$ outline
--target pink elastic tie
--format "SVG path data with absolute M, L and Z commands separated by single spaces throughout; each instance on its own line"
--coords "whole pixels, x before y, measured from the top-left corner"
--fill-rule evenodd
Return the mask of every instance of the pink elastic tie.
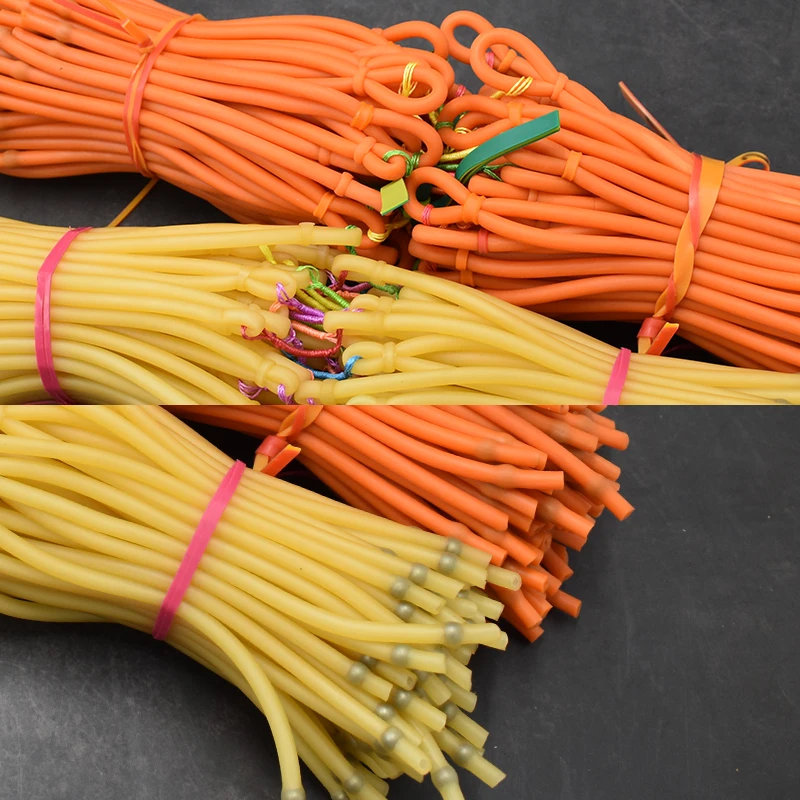
M 427 226 L 431 224 L 430 219 L 431 212 L 434 210 L 434 205 L 429 204 L 424 207 L 421 217 L 422 224 Z
M 71 404 L 71 400 L 61 387 L 54 367 L 50 326 L 51 288 L 54 273 L 74 239 L 91 228 L 84 227 L 67 231 L 56 244 L 45 259 L 37 274 L 37 282 L 34 315 L 34 339 L 36 360 L 40 378 L 44 388 L 56 402 L 66 405 Z
M 612 369 L 608 384 L 602 401 L 604 405 L 618 405 L 625 385 L 629 369 L 631 356 L 631 350 L 623 347 L 619 352 Z
M 199 522 L 176 574 L 165 597 L 154 625 L 152 635 L 157 640 L 164 640 L 169 633 L 175 616 L 191 584 L 199 564 L 220 521 L 238 486 L 245 469 L 245 464 L 237 460 L 229 470 L 211 499 Z
M 488 255 L 488 246 L 489 232 L 486 228 L 481 228 L 478 232 L 478 254 L 482 256 Z

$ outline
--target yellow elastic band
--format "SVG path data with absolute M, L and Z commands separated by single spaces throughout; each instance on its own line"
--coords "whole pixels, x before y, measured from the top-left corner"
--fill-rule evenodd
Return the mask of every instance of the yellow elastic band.
M 526 76 L 520 78 L 507 92 L 499 91 L 491 95 L 492 99 L 499 99 L 505 96 L 510 97 L 515 97 L 524 94 L 529 89 L 533 82 L 533 78 L 530 76 Z
M 769 157 L 765 154 L 758 151 L 748 151 L 737 156 L 727 162 L 731 166 L 744 166 L 750 164 L 760 164 L 764 170 L 769 171 L 771 166 Z
M 409 97 L 417 87 L 417 83 L 413 81 L 413 74 L 418 64 L 417 62 L 409 62 L 405 68 L 401 85 L 398 93 L 404 96 Z
M 382 233 L 377 233 L 371 230 L 367 230 L 367 235 L 370 240 L 376 243 L 381 243 L 385 241 L 392 232 L 388 229 Z

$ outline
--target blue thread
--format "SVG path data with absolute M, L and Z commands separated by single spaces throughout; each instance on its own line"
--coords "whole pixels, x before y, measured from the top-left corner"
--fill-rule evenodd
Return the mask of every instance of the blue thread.
M 316 380 L 335 380 L 340 381 L 345 380 L 351 377 L 355 363 L 363 357 L 360 356 L 352 356 L 345 364 L 342 372 L 336 373 L 331 373 L 306 367 Z M 288 358 L 296 363 L 299 363 L 295 357 L 289 354 L 285 354 Z

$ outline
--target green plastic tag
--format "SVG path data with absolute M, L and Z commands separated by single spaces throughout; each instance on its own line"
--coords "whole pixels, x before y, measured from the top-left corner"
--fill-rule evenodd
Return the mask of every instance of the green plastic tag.
M 409 199 L 408 189 L 403 179 L 399 179 L 382 187 L 380 191 L 382 202 L 381 215 L 386 216 L 407 203 Z
M 494 161 L 504 156 L 558 132 L 560 128 L 560 113 L 556 110 L 539 118 L 515 127 L 496 136 L 479 146 L 462 160 L 455 174 L 457 178 L 462 184 L 466 184 L 471 178 Z

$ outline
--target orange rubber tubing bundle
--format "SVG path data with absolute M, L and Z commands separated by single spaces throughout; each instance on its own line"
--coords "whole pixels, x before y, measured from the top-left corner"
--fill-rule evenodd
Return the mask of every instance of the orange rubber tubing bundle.
M 207 200 L 240 222 L 292 223 L 317 220 L 331 226 L 357 225 L 365 232 L 363 247 L 374 250 L 389 235 L 381 209 L 380 185 L 402 178 L 410 167 L 408 153 L 420 153 L 419 164 L 436 164 L 443 150 L 437 130 L 420 118 L 441 106 L 455 82 L 442 31 L 426 22 L 403 23 L 379 32 L 344 20 L 314 16 L 286 16 L 211 22 L 147 0 L 0 0 L 0 172 L 13 176 L 43 178 L 102 172 L 136 172 L 164 179 Z M 434 52 L 400 46 L 397 42 L 411 37 L 429 40 Z
M 483 406 L 345 407 L 269 406 L 250 408 L 204 406 L 170 408 L 178 416 L 267 438 L 258 451 L 255 467 L 274 476 L 296 457 L 344 501 L 357 508 L 411 526 L 422 528 L 479 548 L 491 556 L 493 565 L 515 571 L 523 578 L 521 590 L 492 584 L 487 591 L 505 606 L 504 617 L 532 642 L 542 634 L 541 622 L 553 607 L 577 617 L 581 603 L 561 588 L 572 573 L 567 550 L 581 550 L 604 507 L 619 519 L 625 519 L 634 509 L 619 493 L 620 469 L 597 452 L 602 446 L 625 450 L 629 438 L 601 413 L 602 407 L 505 407 Z
M 640 335 L 640 351 L 658 354 L 679 325 L 680 335 L 736 366 L 793 372 L 800 367 L 800 177 L 736 165 L 755 160 L 769 167 L 764 158 L 741 158 L 728 164 L 692 154 L 639 123 L 610 111 L 589 91 L 557 70 L 534 43 L 516 31 L 495 28 L 476 13 L 458 12 L 449 16 L 442 25 L 452 57 L 469 65 L 484 86 L 478 94 L 454 94 L 439 114 L 439 132 L 450 151 L 465 152 L 516 126 L 559 109 L 561 131 L 496 161 L 494 176 L 480 172 L 463 185 L 453 174 L 424 165 L 410 176 L 407 212 L 420 223 L 413 228 L 411 250 L 422 266 L 452 280 L 467 282 L 509 302 L 564 320 L 647 321 Z M 454 202 L 444 208 L 416 198 L 417 189 L 427 183 Z M 478 34 L 468 49 L 455 39 L 459 28 L 469 28 Z

